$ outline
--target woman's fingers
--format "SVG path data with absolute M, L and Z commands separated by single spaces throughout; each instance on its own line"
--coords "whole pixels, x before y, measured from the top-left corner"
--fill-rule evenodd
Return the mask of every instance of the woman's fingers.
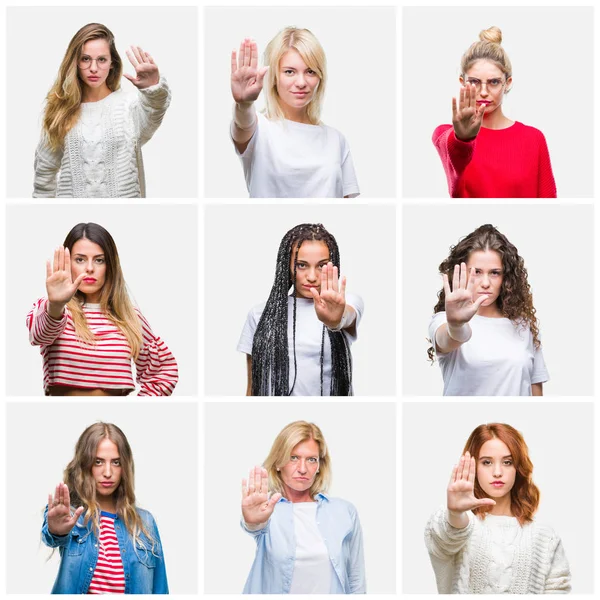
M 49 260 L 46 260 L 46 273 L 47 279 L 51 277 L 52 273 L 52 269 Z
M 68 509 L 70 506 L 70 495 L 68 487 L 66 484 L 63 484 L 63 503 Z
M 466 289 L 467 281 L 467 270 L 466 265 L 463 261 L 460 266 L 460 288 L 462 289 Z
M 71 267 L 70 252 L 68 248 L 64 248 L 64 269 L 71 278 Z
M 452 111 L 453 121 L 457 120 L 457 102 L 456 98 L 453 97 L 452 100 Z
M 247 480 L 248 479 L 244 478 L 242 480 L 241 487 L 242 499 L 243 499 L 248 495 Z
M 490 498 L 482 498 L 480 499 L 476 499 L 476 504 L 475 508 L 478 507 L 489 506 L 493 506 L 496 504 L 495 500 L 494 500 Z
M 81 515 L 83 513 L 84 509 L 83 507 L 78 507 L 72 517 L 70 524 L 72 528 L 74 526 Z
M 476 310 L 487 300 L 487 296 L 483 294 L 477 298 L 477 299 L 473 304 L 473 305 Z
M 140 58 L 139 59 L 141 63 L 145 63 L 149 62 L 147 59 L 146 53 L 141 47 L 137 46 L 136 49 L 137 47 L 138 54 Z
M 341 295 L 345 302 L 345 297 L 346 283 L 347 281 L 345 276 L 343 276 L 341 281 L 340 292 Z
M 139 64 L 144 62 L 142 57 L 140 51 L 139 47 L 131 45 L 131 49 L 133 54 L 134 55 L 137 62 Z
M 451 292 L 449 282 L 448 276 L 447 274 L 443 274 L 443 287 L 446 298 L 450 295 Z
M 313 297 L 313 299 L 317 304 L 320 300 L 320 296 L 319 293 L 316 288 L 312 287 L 313 288 L 309 288 L 310 292 Z
M 84 272 L 77 277 L 73 283 L 73 286 L 74 284 L 76 290 L 78 289 L 86 275 L 86 273 Z
M 244 66 L 250 66 L 251 64 L 251 41 L 250 39 L 246 39 L 244 45 Z
M 231 53 L 231 74 L 233 75 L 237 70 L 237 56 L 236 49 L 233 49 Z
M 468 452 L 466 452 L 462 459 L 462 468 L 461 479 L 465 480 L 468 479 L 468 475 L 470 466 L 470 456 Z
M 456 479 L 457 467 L 457 465 L 454 465 L 452 471 L 449 483 L 449 486 L 453 484 Z
M 470 466 L 468 478 L 469 482 L 473 484 L 474 485 L 476 470 L 475 458 L 471 456 L 470 462 Z
M 337 283 L 337 268 L 333 266 L 333 265 L 330 261 L 327 265 L 327 275 L 328 289 L 337 292 L 338 290 L 337 285 L 333 285 Z
M 262 468 L 257 466 L 254 470 L 254 483 L 255 493 L 260 493 L 261 487 L 262 472 Z
M 276 503 L 280 500 L 282 496 L 281 493 L 276 493 L 272 495 L 267 504 L 267 506 L 272 507 L 274 507 Z
M 154 65 L 155 63 L 153 58 L 148 52 L 144 52 L 145 57 L 149 63 Z
M 459 92 L 459 111 L 462 111 L 465 107 L 465 98 L 466 90 L 464 85 L 461 85 Z
M 254 470 L 252 467 L 249 471 L 248 484 L 248 493 L 249 495 L 254 493 L 255 488 L 254 487 Z
M 131 49 L 128 48 L 126 51 L 126 55 L 132 66 L 135 68 L 137 67 L 139 63 L 138 62 Z
M 454 266 L 454 268 L 452 286 L 452 291 L 454 292 L 459 289 L 460 277 L 460 267 L 458 264 Z
M 253 40 L 251 43 L 251 49 L 250 64 L 251 68 L 256 69 L 257 69 L 258 65 L 258 54 L 257 43 Z
M 265 468 L 262 468 L 261 473 L 261 489 L 260 487 L 261 494 L 265 494 L 265 496 L 268 492 L 268 474 Z

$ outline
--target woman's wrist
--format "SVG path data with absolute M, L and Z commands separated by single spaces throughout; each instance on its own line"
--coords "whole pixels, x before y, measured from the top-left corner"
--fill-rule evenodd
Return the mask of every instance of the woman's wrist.
M 46 306 L 46 311 L 49 316 L 54 319 L 58 320 L 62 319 L 64 313 L 64 309 L 66 305 L 63 303 L 56 303 L 49 301 Z
M 448 322 L 447 327 L 448 334 L 451 339 L 459 343 L 464 343 L 470 340 L 472 333 L 469 323 L 464 323 L 456 325 Z
M 332 332 L 338 332 L 350 326 L 352 322 L 353 318 L 352 319 L 353 312 L 346 308 L 338 324 L 332 326 L 326 325 L 328 329 Z
M 236 102 L 234 106 L 233 120 L 236 127 L 241 130 L 248 130 L 253 128 L 256 124 L 256 113 L 253 107 L 254 102 L 246 102 L 238 103 Z

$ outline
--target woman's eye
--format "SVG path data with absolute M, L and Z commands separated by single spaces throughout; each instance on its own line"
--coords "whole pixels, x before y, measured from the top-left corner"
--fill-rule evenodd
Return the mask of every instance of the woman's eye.
M 316 72 L 311 69 L 310 69 L 306 72 L 310 75 L 316 75 Z
M 98 466 L 102 464 L 102 461 L 100 459 L 96 459 L 95 461 L 95 465 Z
M 85 56 L 81 58 L 81 61 L 85 63 L 91 62 L 90 61 L 90 57 L 86 56 Z
M 99 63 L 101 64 L 105 64 L 107 62 L 107 58 L 103 57 L 100 57 L 98 60 Z
M 114 466 L 121 466 L 120 460 L 115 460 L 113 461 L 112 461 Z
M 291 462 L 296 462 L 298 459 L 298 457 L 296 456 L 291 456 L 290 459 Z
M 317 458 L 315 457 L 311 457 L 308 459 L 308 463 L 309 462 L 313 464 L 317 462 Z
M 493 79 L 489 81 L 489 84 L 494 87 L 495 87 L 501 84 L 501 80 L 499 79 Z
M 294 70 L 288 69 L 284 71 L 284 74 L 289 75 L 293 74 L 295 72 L 293 71 Z
M 489 466 L 491 463 L 491 461 L 487 460 L 483 460 L 482 463 L 485 466 Z
M 504 464 L 507 466 L 510 466 L 514 463 L 510 460 L 506 460 L 505 462 L 504 460 Z
M 481 83 L 481 81 L 477 79 L 469 79 L 468 82 L 470 84 L 476 85 L 480 85 Z
M 101 258 L 97 259 L 96 258 L 96 263 L 99 264 L 103 264 L 105 263 L 105 259 Z

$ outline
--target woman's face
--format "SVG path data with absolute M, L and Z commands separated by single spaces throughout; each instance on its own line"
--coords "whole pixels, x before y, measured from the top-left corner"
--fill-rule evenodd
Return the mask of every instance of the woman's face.
M 481 59 L 475 62 L 467 72 L 465 78 L 461 77 L 460 80 L 463 85 L 470 82 L 475 83 L 477 87 L 477 104 L 486 104 L 485 114 L 488 115 L 498 109 L 501 105 L 503 101 L 504 95 L 511 85 L 512 81 L 512 77 L 507 80 L 505 75 L 499 67 L 494 63 L 490 61 Z
M 91 88 L 100 88 L 104 86 L 110 71 L 111 61 L 111 56 L 109 43 L 104 39 L 96 39 L 88 41 L 84 44 L 78 62 L 78 71 L 79 77 L 84 84 Z
M 316 288 L 318 292 L 320 288 L 322 267 L 331 260 L 328 248 L 324 241 L 307 240 L 302 243 L 298 252 L 296 270 L 296 290 L 297 296 L 312 299 L 313 297 L 310 288 Z M 290 267 L 292 279 L 294 274 L 294 261 L 296 257 L 296 246 L 294 243 L 291 259 Z
M 98 500 L 106 499 L 114 494 L 120 483 L 122 470 L 118 448 L 116 444 L 107 438 L 105 438 L 99 442 L 96 451 L 96 456 L 92 468 L 92 475 L 94 479 L 96 487 L 96 492 Z
M 319 445 L 312 439 L 308 439 L 300 443 L 293 448 L 290 458 L 287 464 L 280 469 L 281 477 L 286 491 L 290 489 L 297 492 L 303 492 L 309 490 L 313 483 L 319 468 Z
M 320 82 L 320 79 L 316 72 L 309 68 L 295 49 L 290 49 L 280 58 L 277 87 L 277 91 L 283 103 L 282 109 L 286 112 L 286 106 L 295 112 L 306 107 L 312 100 Z
M 105 283 L 106 277 L 106 262 L 103 249 L 97 244 L 83 237 L 73 245 L 71 252 L 71 271 L 73 280 L 82 273 L 86 274 L 82 282 L 79 287 L 79 291 L 85 294 L 87 303 L 98 303 L 100 300 L 101 291 Z
M 472 267 L 475 271 L 473 276 L 475 280 L 473 302 L 482 295 L 488 296 L 481 306 L 486 307 L 491 306 L 495 304 L 502 290 L 503 276 L 503 268 L 502 259 L 500 255 L 497 251 L 489 250 L 483 251 L 475 251 L 471 253 L 468 259 L 467 264 L 468 274 Z
M 514 485 L 516 476 L 516 469 L 510 451 L 504 442 L 496 438 L 494 438 L 482 444 L 477 462 L 477 479 L 483 491 L 492 498 L 500 498 L 510 493 Z

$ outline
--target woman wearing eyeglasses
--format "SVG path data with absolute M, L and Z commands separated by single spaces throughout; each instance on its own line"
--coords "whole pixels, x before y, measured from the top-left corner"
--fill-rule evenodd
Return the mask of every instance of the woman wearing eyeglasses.
M 102 24 L 90 23 L 79 30 L 70 42 L 55 82 L 48 94 L 43 120 L 42 135 L 35 156 L 33 197 L 145 197 L 145 183 L 141 148 L 153 135 L 159 126 L 169 105 L 171 96 L 169 88 L 152 57 L 140 47 L 132 47 L 126 53 L 135 71 L 135 76 L 123 73 L 122 61 L 116 49 L 114 37 L 110 30 Z M 120 87 L 122 74 L 138 89 L 134 94 L 125 93 Z
M 502 33 L 498 27 L 492 27 L 479 33 L 480 41 L 473 43 L 462 57 L 459 100 L 452 99 L 452 125 L 441 125 L 435 129 L 432 140 L 440 156 L 446 174 L 450 197 L 548 198 L 556 196 L 556 188 L 545 137 L 539 130 L 510 119 L 504 115 L 502 108 L 503 97 L 512 88 L 512 67 L 508 56 L 501 45 Z

